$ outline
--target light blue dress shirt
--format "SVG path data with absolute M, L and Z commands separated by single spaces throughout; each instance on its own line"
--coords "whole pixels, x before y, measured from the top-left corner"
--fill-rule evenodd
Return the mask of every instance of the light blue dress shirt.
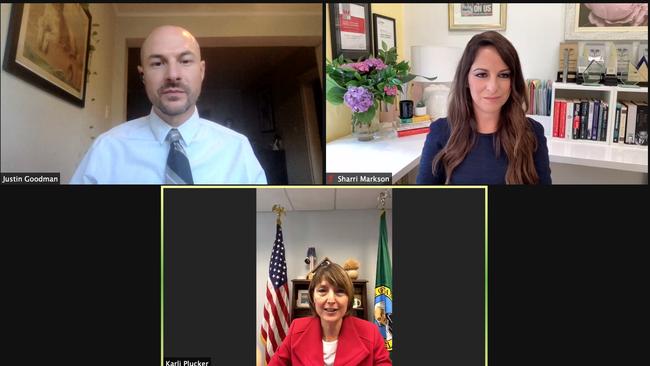
M 100 135 L 94 142 L 79 165 L 70 182 L 72 184 L 165 184 L 165 168 L 170 145 L 165 139 L 172 127 L 162 120 L 153 110 L 148 116 L 125 122 Z M 195 184 L 267 184 L 265 173 L 258 161 L 247 138 L 243 135 L 211 121 L 200 118 L 195 107 L 194 114 L 178 128 L 181 135 L 181 141 L 189 160 Z

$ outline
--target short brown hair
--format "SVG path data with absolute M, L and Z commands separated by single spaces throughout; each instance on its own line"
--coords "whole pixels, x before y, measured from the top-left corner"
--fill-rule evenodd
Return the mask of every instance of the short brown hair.
M 324 261 L 315 272 L 309 286 L 309 302 L 310 308 L 314 316 L 317 316 L 314 301 L 314 290 L 324 280 L 331 284 L 335 288 L 344 290 L 344 291 L 348 298 L 346 316 L 351 314 L 353 301 L 353 284 L 347 272 L 339 265 L 333 262 Z

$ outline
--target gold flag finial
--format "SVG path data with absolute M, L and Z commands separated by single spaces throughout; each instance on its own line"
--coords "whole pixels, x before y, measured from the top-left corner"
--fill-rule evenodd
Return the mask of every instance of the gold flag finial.
M 276 221 L 278 225 L 281 225 L 281 215 L 285 215 L 286 217 L 286 212 L 285 208 L 280 205 L 276 204 L 272 206 L 272 210 L 277 216 L 277 221 Z
M 389 198 L 390 198 L 390 192 L 387 190 L 385 190 L 380 192 L 377 198 L 378 202 L 378 208 L 382 211 L 386 210 L 385 209 L 386 200 Z

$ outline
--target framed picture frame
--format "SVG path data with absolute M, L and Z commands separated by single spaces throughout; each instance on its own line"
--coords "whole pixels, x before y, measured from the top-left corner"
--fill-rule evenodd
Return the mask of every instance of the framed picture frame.
M 309 293 L 307 289 L 301 289 L 300 291 L 299 289 L 296 298 L 296 307 L 301 308 L 309 308 Z
M 259 91 L 258 96 L 258 116 L 260 132 L 273 132 L 275 129 L 271 89 L 270 87 L 264 87 Z
M 374 55 L 377 56 L 382 48 L 382 42 L 385 42 L 387 46 L 387 50 L 397 46 L 396 31 L 396 19 L 374 13 L 373 15 L 374 43 Z
M 92 19 L 90 12 L 78 3 L 53 3 L 13 4 L 9 21 L 6 46 L 2 69 L 43 90 L 83 108 L 85 104 L 86 86 Z
M 647 16 L 643 24 L 636 24 L 635 20 L 634 13 L 639 11 L 643 4 L 623 3 L 595 4 L 595 3 L 571 3 L 566 4 L 565 21 L 565 40 L 648 40 L 647 20 Z M 622 22 L 610 21 L 599 16 L 608 16 L 605 14 L 617 14 L 619 17 L 621 13 L 629 13 L 629 15 L 623 18 L 631 20 L 627 22 Z M 616 9 L 607 9 L 610 7 L 616 7 Z
M 361 296 L 363 295 L 356 293 L 355 292 L 353 299 L 353 308 L 356 309 L 362 308 L 363 304 Z
M 345 59 L 357 60 L 363 58 L 367 58 L 372 52 L 372 30 L 370 17 L 371 13 L 371 8 L 369 3 L 329 3 L 331 38 L 332 58 L 338 58 L 341 54 Z
M 506 30 L 507 7 L 506 3 L 449 3 L 448 8 L 449 30 Z

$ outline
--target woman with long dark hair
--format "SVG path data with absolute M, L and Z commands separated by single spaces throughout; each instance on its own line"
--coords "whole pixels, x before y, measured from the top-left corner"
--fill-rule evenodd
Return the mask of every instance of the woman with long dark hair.
M 417 184 L 551 184 L 548 151 L 542 125 L 538 122 L 526 117 L 528 106 L 527 90 L 516 50 L 506 38 L 494 31 L 488 31 L 474 36 L 467 45 L 456 70 L 450 93 L 448 116 L 432 123 L 423 149 L 417 180 Z

